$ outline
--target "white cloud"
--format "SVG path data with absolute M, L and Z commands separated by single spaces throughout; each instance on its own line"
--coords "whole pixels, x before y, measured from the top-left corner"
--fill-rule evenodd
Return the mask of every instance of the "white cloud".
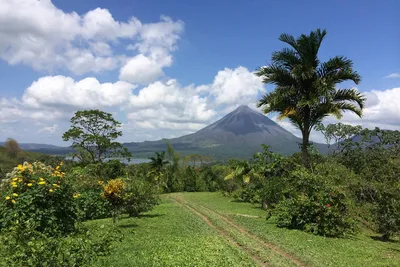
M 150 83 L 154 81 L 161 76 L 165 75 L 164 74 L 160 66 L 147 57 L 141 54 L 140 54 L 127 61 L 127 63 L 121 68 L 119 78 L 122 80 L 134 83 L 144 84 L 145 85 Z
M 23 104 L 31 108 L 50 107 L 48 106 L 54 107 L 58 106 L 61 108 L 67 106 L 81 108 L 91 108 L 115 106 L 124 104 L 129 98 L 135 86 L 129 83 L 121 81 L 113 83 L 101 83 L 95 78 L 91 77 L 76 81 L 72 78 L 59 75 L 60 76 L 51 76 L 43 77 L 32 83 L 31 86 L 26 89 L 22 97 Z
M 38 133 L 43 133 L 54 134 L 56 131 L 58 127 L 58 126 L 59 125 L 55 124 L 51 126 L 46 126 L 38 130 Z
M 90 72 L 95 73 L 112 70 L 118 67 L 120 63 L 118 59 L 125 55 L 115 55 L 114 47 L 122 41 L 128 42 L 140 52 L 148 55 L 161 66 L 169 66 L 173 60 L 170 52 L 176 48 L 176 43 L 183 30 L 183 24 L 180 20 L 176 22 L 167 17 L 162 17 L 160 22 L 143 24 L 134 16 L 123 22 L 115 20 L 112 15 L 107 9 L 97 8 L 82 15 L 73 12 L 67 13 L 58 8 L 49 0 L 0 0 L 0 25 L 5 25 L 0 28 L 0 58 L 12 65 L 22 64 L 30 66 L 37 70 L 43 70 L 54 72 L 60 69 L 66 69 L 78 75 Z
M 384 77 L 387 78 L 400 78 L 400 73 L 393 73 L 391 74 L 390 74 Z
M 225 68 L 216 75 L 212 84 L 208 86 L 202 86 L 198 88 L 198 92 L 209 92 L 215 99 L 215 104 L 218 105 L 225 104 L 229 105 L 248 104 L 256 101 L 259 94 L 265 92 L 265 90 L 261 78 L 256 76 L 245 67 L 240 66 L 234 69 Z
M 170 126 L 170 128 L 179 128 L 178 124 L 186 124 L 193 123 L 198 126 L 198 123 L 207 122 L 211 120 L 215 115 L 215 111 L 209 108 L 207 103 L 208 99 L 197 95 L 194 86 L 183 87 L 175 80 L 170 80 L 163 82 L 158 81 L 140 90 L 138 94 L 131 96 L 129 108 L 133 111 L 128 113 L 128 119 L 142 122 L 138 125 L 147 128 L 156 127 L 155 124 L 164 128 Z

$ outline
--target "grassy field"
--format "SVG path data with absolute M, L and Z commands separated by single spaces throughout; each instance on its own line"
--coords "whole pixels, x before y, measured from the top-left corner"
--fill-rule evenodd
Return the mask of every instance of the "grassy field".
M 217 193 L 176 193 L 162 196 L 162 204 L 158 206 L 152 211 L 139 218 L 124 218 L 120 220 L 119 227 L 125 236 L 122 242 L 116 244 L 112 255 L 100 259 L 94 266 L 400 266 L 400 241 L 384 243 L 373 239 L 368 235 L 364 234 L 341 239 L 321 237 L 299 231 L 278 228 L 271 222 L 265 222 L 265 212 L 251 204 L 234 202 L 229 198 Z M 111 220 L 107 219 L 88 222 L 88 226 L 93 229 L 106 229 L 111 226 Z

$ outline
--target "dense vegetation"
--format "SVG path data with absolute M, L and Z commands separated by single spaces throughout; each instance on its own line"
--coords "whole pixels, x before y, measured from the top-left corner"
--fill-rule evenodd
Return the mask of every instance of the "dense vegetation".
M 398 260 L 400 224 L 400 132 L 378 129 L 372 130 L 340 123 L 324 126 L 320 121 L 329 114 L 340 115 L 342 110 L 350 110 L 360 115 L 365 99 L 355 90 L 336 90 L 335 84 L 348 79 L 358 82 L 360 77 L 352 69 L 351 61 L 344 58 L 336 58 L 320 64 L 316 56 L 325 32 L 317 31 L 298 39 L 282 34 L 281 39 L 292 46 L 293 50 L 284 50 L 273 55 L 273 64 L 258 71 L 267 81 L 277 85 L 276 90 L 263 98 L 259 104 L 266 105 L 265 112 L 278 111 L 282 117 L 287 117 L 303 131 L 302 153 L 286 156 L 275 153 L 267 146 L 249 160 L 230 159 L 228 164 L 215 163 L 211 157 L 195 154 L 182 156 L 167 142 L 165 151 L 159 151 L 150 157 L 150 163 L 126 165 L 118 159 L 106 160 L 109 156 L 131 157 L 115 139 L 123 134 L 118 128 L 120 124 L 111 114 L 96 110 L 78 111 L 71 120 L 72 125 L 62 138 L 72 141 L 80 161 L 71 161 L 22 151 L 14 139 L 7 140 L 5 148 L 0 148 L 1 165 L 0 200 L 0 258 L 3 266 L 40 266 L 125 265 L 129 262 L 136 266 L 152 265 L 165 266 L 187 265 L 196 262 L 199 266 L 228 265 L 250 266 L 267 263 L 278 265 L 363 266 L 367 259 L 374 259 L 373 264 L 391 265 L 390 259 L 380 254 L 390 251 L 390 257 Z M 308 137 L 312 128 L 323 134 L 330 148 L 328 155 L 321 155 L 309 142 Z M 305 253 L 302 246 L 310 241 L 310 253 Z M 175 192 L 217 192 L 221 193 L 192 194 Z M 133 233 L 129 228 L 141 228 Z M 386 246 L 382 241 L 393 241 Z M 109 256 L 115 248 L 118 253 Z M 156 207 L 162 199 L 163 206 Z M 154 207 L 160 214 L 151 211 Z

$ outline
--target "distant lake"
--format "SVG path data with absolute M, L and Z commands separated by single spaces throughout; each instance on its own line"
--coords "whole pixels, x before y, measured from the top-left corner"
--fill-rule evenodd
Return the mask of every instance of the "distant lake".
M 127 159 L 113 158 L 107 158 L 103 161 L 106 162 L 114 159 L 121 160 L 119 161 L 125 164 L 136 164 L 147 163 L 151 161 L 149 159 L 141 158 L 132 158 L 129 162 Z M 72 160 L 72 157 L 65 157 L 66 160 Z M 78 161 L 78 159 L 74 159 L 74 161 Z

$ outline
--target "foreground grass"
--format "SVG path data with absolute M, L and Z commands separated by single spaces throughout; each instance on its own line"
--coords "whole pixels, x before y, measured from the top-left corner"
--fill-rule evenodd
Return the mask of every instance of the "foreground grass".
M 184 209 L 178 204 L 170 200 L 163 198 L 163 203 L 152 211 L 139 218 L 122 218 L 119 223 L 119 228 L 123 231 L 124 237 L 122 241 L 115 244 L 115 249 L 111 255 L 102 258 L 90 266 L 255 266 L 250 257 L 229 243 L 195 215 Z M 110 228 L 112 224 L 110 219 L 87 222 L 90 229 L 96 230 Z
M 225 197 L 218 193 L 176 193 L 162 196 L 162 204 L 140 218 L 131 219 L 126 217 L 120 220 L 119 227 L 124 235 L 122 242 L 115 243 L 113 254 L 109 256 L 100 258 L 93 266 L 255 266 L 259 265 L 270 266 L 400 266 L 400 242 L 385 243 L 374 240 L 369 236 L 360 234 L 349 238 L 338 239 L 321 237 L 295 230 L 277 228 L 274 224 L 265 222 L 265 212 L 251 204 L 233 202 L 231 198 Z M 107 219 L 88 222 L 88 227 L 94 230 L 103 231 L 112 225 L 111 220 Z M 266 246 L 263 241 L 271 245 Z
M 247 229 L 251 232 L 265 240 L 274 243 L 289 253 L 298 256 L 307 264 L 313 266 L 400 266 L 400 241 L 384 243 L 373 239 L 369 236 L 361 234 L 346 238 L 326 238 L 295 230 L 290 230 L 276 227 L 272 222 L 266 222 L 265 217 L 265 212 L 256 206 L 246 203 L 241 203 L 233 202 L 231 198 L 225 197 L 217 193 L 187 193 L 182 194 L 187 201 L 207 207 L 219 213 L 228 217 L 235 223 Z

